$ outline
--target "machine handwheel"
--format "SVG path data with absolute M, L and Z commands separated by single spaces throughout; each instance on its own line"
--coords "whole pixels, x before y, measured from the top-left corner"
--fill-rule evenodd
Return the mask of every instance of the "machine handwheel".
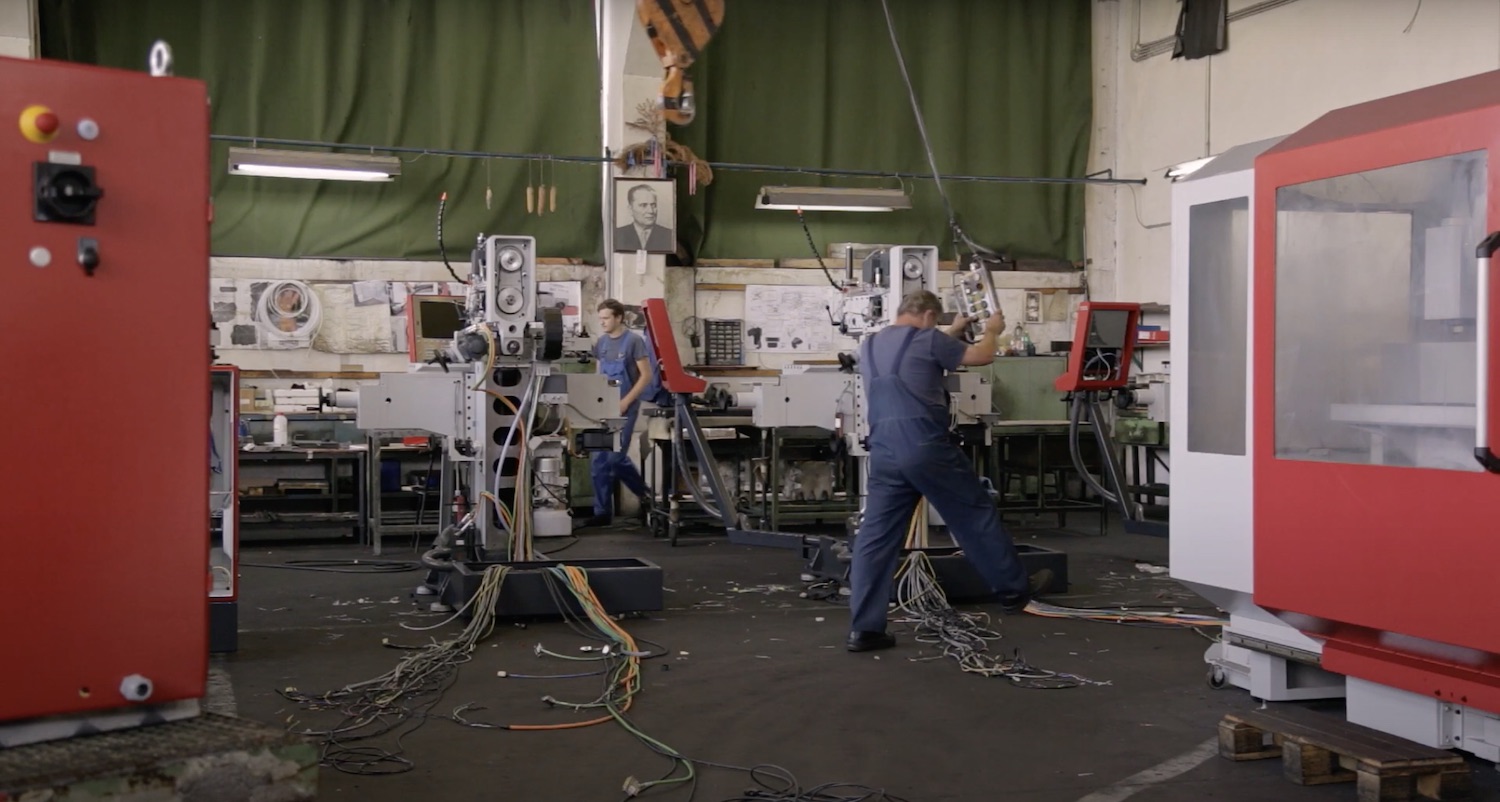
M 1227 678 L 1223 668 L 1216 665 L 1211 667 L 1208 672 L 1207 679 L 1208 685 L 1214 689 L 1223 689 L 1227 684 Z

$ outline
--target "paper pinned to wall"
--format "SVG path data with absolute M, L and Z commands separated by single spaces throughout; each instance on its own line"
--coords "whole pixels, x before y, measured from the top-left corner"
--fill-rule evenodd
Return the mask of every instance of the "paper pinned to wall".
M 750 285 L 745 288 L 745 332 L 754 348 L 767 352 L 829 352 L 834 350 L 834 331 L 829 311 L 838 297 L 836 288 L 826 286 L 775 285 Z
M 331 353 L 388 353 L 394 351 L 388 303 L 360 304 L 359 284 L 321 284 L 314 287 L 323 304 L 323 321 L 312 344 L 315 349 Z

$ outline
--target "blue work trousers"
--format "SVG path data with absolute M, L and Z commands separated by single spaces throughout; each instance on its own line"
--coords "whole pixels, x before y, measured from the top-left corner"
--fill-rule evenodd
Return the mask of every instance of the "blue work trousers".
M 969 561 L 974 565 L 989 588 L 1003 598 L 1026 593 L 1029 581 L 1013 542 L 1001 522 L 998 508 L 962 451 L 947 439 L 928 436 L 890 438 L 900 446 L 872 443 L 865 512 L 854 543 L 851 571 L 851 631 L 885 632 L 895 573 L 913 513 L 922 497 L 937 511 Z
M 650 494 L 641 474 L 629 457 L 628 450 L 639 411 L 639 401 L 630 410 L 620 434 L 620 451 L 596 452 L 591 463 L 591 477 L 594 494 L 594 515 L 600 517 L 612 517 L 614 484 L 617 480 L 643 500 L 648 499 Z

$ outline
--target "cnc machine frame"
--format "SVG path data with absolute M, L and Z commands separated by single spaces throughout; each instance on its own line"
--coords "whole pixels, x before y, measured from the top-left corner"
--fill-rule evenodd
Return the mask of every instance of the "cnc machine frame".
M 1500 544 L 1493 536 L 1500 467 L 1490 456 L 1500 447 L 1500 405 L 1492 397 L 1495 371 L 1486 358 L 1500 346 L 1489 261 L 1480 247 L 1500 225 L 1500 72 L 1491 72 L 1330 112 L 1287 138 L 1255 160 L 1254 233 L 1254 601 L 1323 643 L 1323 667 L 1347 675 L 1349 719 L 1436 746 L 1455 746 L 1495 760 L 1500 758 L 1500 599 L 1491 591 Z M 1331 312 L 1290 317 L 1306 293 L 1277 294 L 1279 285 L 1298 287 L 1309 269 L 1354 277 L 1371 271 L 1394 250 L 1351 249 L 1283 263 L 1282 250 L 1296 243 L 1286 203 L 1329 197 L 1347 205 L 1323 207 L 1336 214 L 1381 209 L 1408 195 L 1426 199 L 1450 185 L 1473 204 L 1454 253 L 1434 248 L 1432 223 L 1409 211 L 1410 263 L 1411 304 L 1388 312 L 1361 305 L 1368 320 L 1341 320 Z M 1465 441 L 1443 446 L 1444 467 L 1411 464 L 1374 451 L 1357 459 L 1290 451 L 1277 427 L 1306 426 L 1309 418 L 1345 425 L 1343 431 L 1425 437 L 1421 428 L 1472 432 L 1474 460 Z M 1359 324 L 1371 337 L 1345 346 L 1331 366 L 1360 365 L 1376 403 L 1337 403 L 1278 410 L 1294 394 L 1318 391 L 1337 401 L 1350 397 L 1344 386 L 1320 386 L 1310 371 L 1295 371 L 1311 340 L 1281 339 L 1281 328 L 1310 320 L 1332 332 Z M 1393 348 L 1428 342 L 1439 335 L 1455 343 L 1476 342 L 1476 360 L 1415 382 L 1393 381 L 1392 368 L 1370 357 L 1366 342 L 1387 343 Z M 1392 395 L 1435 393 L 1442 381 L 1478 404 L 1393 402 Z M 1454 282 L 1477 281 L 1473 294 L 1426 284 L 1429 268 L 1451 270 Z M 1353 176 L 1366 208 L 1325 193 L 1330 181 Z M 1456 308 L 1433 321 L 1428 297 L 1450 291 Z M 1335 240 L 1323 226 L 1305 236 L 1309 242 L 1372 242 L 1374 228 L 1361 238 Z M 1464 297 L 1478 299 L 1473 312 L 1460 311 Z M 1370 282 L 1389 289 L 1395 277 Z
M 1321 669 L 1321 644 L 1254 604 L 1253 461 L 1251 444 L 1255 425 L 1250 392 L 1254 348 L 1252 310 L 1254 159 L 1280 141 L 1280 137 L 1232 148 L 1172 187 L 1171 404 L 1174 431 L 1169 452 L 1172 471 L 1172 522 L 1169 563 L 1172 577 L 1230 614 L 1220 640 L 1206 650 L 1209 685 L 1235 685 L 1268 702 L 1344 696 L 1344 678 Z
M 0 417 L 9 422 L 8 444 L 26 459 L 0 460 L 0 486 L 7 487 L 7 535 L 0 538 L 0 609 L 11 658 L 0 663 L 0 747 L 197 715 L 205 687 L 208 652 L 209 421 L 209 103 L 203 81 L 50 61 L 0 58 L 0 254 L 0 328 L 6 342 L 0 364 L 8 388 L 0 394 Z M 66 571 L 69 590 L 56 593 L 57 571 Z

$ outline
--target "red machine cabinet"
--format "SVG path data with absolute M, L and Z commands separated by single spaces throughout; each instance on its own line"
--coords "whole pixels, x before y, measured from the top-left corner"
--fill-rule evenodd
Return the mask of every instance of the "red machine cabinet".
M 1125 302 L 1090 302 L 1079 303 L 1076 316 L 1075 334 L 1064 374 L 1054 381 L 1055 389 L 1065 392 L 1093 391 L 1123 388 L 1129 384 L 1129 374 L 1138 332 L 1140 304 Z
M 57 62 L 0 58 L 0 343 L 0 371 L 5 383 L 0 405 L 10 452 L 23 458 L 0 460 L 7 523 L 0 539 L 0 627 L 13 654 L 32 658 L 0 660 L 0 731 L 31 725 L 56 733 L 81 717 L 149 720 L 193 714 L 205 688 L 209 605 L 205 603 L 209 469 L 204 436 L 209 426 L 209 105 L 204 82 Z
M 1500 544 L 1493 531 L 1500 480 L 1493 460 L 1478 460 L 1500 447 L 1500 409 L 1491 396 L 1498 383 L 1485 355 L 1496 353 L 1494 283 L 1476 252 L 1500 224 L 1500 74 L 1492 72 L 1330 112 L 1256 158 L 1254 240 L 1254 600 L 1324 643 L 1323 667 L 1432 700 L 1500 712 L 1500 598 L 1492 591 Z

